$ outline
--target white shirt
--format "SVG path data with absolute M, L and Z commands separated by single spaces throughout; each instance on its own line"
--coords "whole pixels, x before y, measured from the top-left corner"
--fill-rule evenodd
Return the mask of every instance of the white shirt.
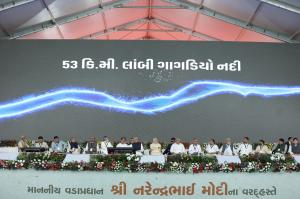
M 253 149 L 252 150 L 252 145 L 247 143 L 248 144 L 241 143 L 243 144 L 240 144 L 237 150 L 237 152 L 241 155 L 250 155 L 248 154 L 252 153 Z
M 41 148 L 45 148 L 48 149 L 48 144 L 45 142 L 41 142 L 43 143 L 36 142 L 35 145 L 35 147 Z
M 212 145 L 208 144 L 206 147 L 206 149 L 205 149 L 208 154 L 215 154 L 219 152 L 219 149 L 217 145 L 216 144 Z
M 170 151 L 172 154 L 176 154 L 185 153 L 185 148 L 183 144 L 182 143 L 176 144 L 178 143 L 173 143 L 170 149 Z
M 201 146 L 199 144 L 193 145 L 195 144 L 191 144 L 189 147 L 189 151 L 188 149 L 189 154 L 199 154 L 203 151 L 201 151 Z
M 221 153 L 223 151 L 223 147 L 227 146 L 225 150 L 224 149 L 224 154 L 222 155 L 226 155 L 230 156 L 234 155 L 234 150 L 233 152 L 230 145 L 223 145 L 220 150 Z
M 129 146 L 127 143 L 123 144 L 122 143 L 118 143 L 116 147 L 119 148 L 125 148 L 132 147 L 131 143 Z
M 110 143 L 112 142 L 107 141 L 103 141 L 102 143 L 101 141 L 101 150 L 100 148 L 101 153 L 107 155 L 108 153 L 107 147 L 108 149 L 108 147 L 112 147 L 114 146 Z

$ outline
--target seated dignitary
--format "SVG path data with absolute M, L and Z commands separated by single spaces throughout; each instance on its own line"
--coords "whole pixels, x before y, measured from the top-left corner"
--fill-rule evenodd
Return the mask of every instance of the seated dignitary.
M 283 153 L 281 154 L 285 153 L 286 149 L 286 144 L 285 146 L 284 140 L 285 139 L 282 138 L 278 139 L 277 143 L 274 144 L 272 150 L 272 152 L 273 154 L 278 153 Z
M 43 148 L 48 149 L 49 148 L 47 143 L 44 141 L 43 136 L 38 136 L 38 137 L 36 141 L 34 146 L 38 148 Z
M 153 140 L 151 144 L 150 145 L 150 155 L 162 155 L 161 150 L 161 145 L 158 140 L 158 138 L 153 138 Z
M 180 138 L 176 138 L 175 142 L 173 143 L 170 149 L 171 154 L 181 154 L 186 153 L 185 147 L 184 146 L 181 142 Z
M 219 148 L 216 144 L 214 139 L 210 139 L 205 149 L 206 154 L 215 155 L 213 154 L 218 154 L 219 150 Z
M 28 141 L 26 137 L 25 136 L 21 136 L 21 138 L 19 142 L 18 143 L 18 147 L 19 151 L 23 151 L 24 149 L 29 147 Z
M 105 137 L 104 135 L 103 140 L 101 143 L 100 150 L 101 154 L 107 155 L 108 153 L 108 148 L 114 147 L 113 146 L 110 141 L 108 137 L 106 135 Z
M 223 145 L 221 146 L 219 154 L 220 153 L 221 155 L 225 155 L 230 156 L 235 155 L 235 153 L 233 145 L 230 138 L 226 138 Z
M 192 144 L 190 144 L 188 152 L 190 155 L 198 155 L 202 153 L 201 146 L 200 147 L 199 142 L 197 138 L 193 138 L 192 140 Z
M 144 148 L 142 142 L 139 141 L 138 137 L 134 137 L 133 139 L 132 146 L 134 155 L 135 154 L 139 155 L 143 155 L 144 151 Z
M 271 151 L 265 143 L 265 142 L 264 140 L 260 140 L 258 145 L 256 146 L 255 153 L 260 154 L 271 154 Z
M 71 138 L 68 144 L 68 152 L 71 153 L 79 154 L 81 152 L 80 149 L 79 145 L 75 138 Z
M 98 144 L 96 139 L 95 137 L 91 137 L 89 141 L 88 141 L 84 150 L 86 154 L 87 153 L 90 154 L 99 153 L 99 144 Z
M 295 155 L 300 155 L 300 144 L 298 142 L 298 138 L 293 138 L 293 141 L 290 147 L 291 147 L 291 149 L 290 154 Z
M 131 137 L 128 144 L 131 145 L 134 143 L 134 137 Z
M 251 154 L 253 151 L 252 145 L 250 144 L 249 143 L 249 137 L 244 137 L 242 142 L 239 146 L 237 150 L 237 152 L 240 156 L 247 155 Z
M 169 144 L 167 146 L 163 153 L 163 155 L 171 155 L 171 151 L 170 150 L 173 143 L 175 142 L 176 138 L 174 137 L 172 137 Z
M 132 145 L 127 143 L 126 137 L 121 137 L 120 142 L 121 143 L 118 143 L 116 147 L 119 148 L 127 148 L 132 147 Z
M 65 150 L 67 146 L 67 145 L 64 141 L 60 141 L 58 136 L 54 136 L 53 140 L 51 144 L 51 150 L 54 152 L 65 152 Z

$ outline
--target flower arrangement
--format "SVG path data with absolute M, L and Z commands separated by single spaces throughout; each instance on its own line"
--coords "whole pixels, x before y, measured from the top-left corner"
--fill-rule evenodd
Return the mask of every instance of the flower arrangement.
M 285 155 L 280 153 L 274 153 L 276 154 L 272 154 L 270 158 L 272 161 L 277 162 L 284 161 L 285 159 Z
M 219 171 L 221 171 L 225 173 L 233 172 L 237 170 L 239 170 L 240 166 L 240 164 L 232 163 L 223 163 L 225 164 L 221 164 L 219 167 Z
M 257 164 L 257 168 L 259 172 L 267 172 L 271 170 L 271 168 L 272 164 L 269 162 L 265 162 L 267 163 L 261 163 Z
M 186 163 L 180 162 L 170 162 L 169 165 L 169 171 L 177 173 L 184 173 L 186 170 Z
M 75 170 L 80 171 L 88 170 L 92 170 L 94 169 L 89 167 L 93 166 L 88 163 L 84 162 L 80 161 L 82 162 L 72 162 L 68 163 L 62 162 L 61 165 L 61 170 L 70 170 L 77 171 Z
M 249 162 L 245 165 L 247 166 L 242 167 L 241 170 L 243 172 L 250 172 L 248 173 L 252 172 L 255 172 L 257 169 L 257 162 Z
M 5 169 L 26 169 L 49 170 L 60 170 L 83 171 L 100 171 L 123 172 L 159 172 L 182 173 L 193 173 L 216 172 L 222 172 L 226 173 L 237 172 L 300 172 L 300 164 L 296 163 L 292 156 L 280 154 L 265 155 L 259 154 L 240 157 L 242 163 L 230 163 L 218 164 L 217 160 L 215 156 L 198 156 L 180 155 L 168 156 L 164 164 L 155 162 L 151 163 L 140 163 L 140 156 L 129 154 L 109 155 L 105 156 L 101 155 L 91 155 L 90 162 L 64 162 L 65 154 L 53 153 L 21 153 L 16 161 L 0 160 L 0 168 Z
M 7 160 L 9 161 L 0 160 L 0 168 L 7 169 L 24 169 L 28 168 L 28 163 L 24 160 L 13 160 L 15 161 Z
M 100 171 L 104 169 L 104 162 L 95 162 L 95 164 L 93 166 L 95 170 Z

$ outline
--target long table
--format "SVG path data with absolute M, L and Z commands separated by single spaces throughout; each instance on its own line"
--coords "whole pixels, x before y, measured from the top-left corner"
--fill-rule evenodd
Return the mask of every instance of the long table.
M 66 154 L 66 156 L 64 160 L 63 161 L 64 163 L 69 162 L 90 162 L 90 154 Z
M 153 162 L 154 164 L 154 162 L 162 164 L 165 163 L 165 156 L 163 155 L 143 155 L 145 156 L 141 156 L 141 158 L 139 162 L 142 163 L 149 163 Z
M 18 154 L 19 156 L 18 148 L 19 147 L 0 147 L 0 160 L 17 160 Z
M 70 162 L 89 162 L 90 160 L 90 154 L 66 154 L 66 156 L 63 162 L 65 163 Z M 139 161 L 141 163 L 149 163 L 153 162 L 161 163 L 165 163 L 165 157 L 162 155 L 155 156 L 153 155 L 142 155 Z
M 16 148 L 12 147 L 7 147 L 5 148 L 0 148 L 0 160 L 17 160 L 19 153 Z M 66 154 L 66 156 L 63 162 L 65 163 L 68 162 L 76 162 L 74 161 L 81 162 L 90 162 L 90 154 Z M 154 162 L 161 163 L 161 164 L 165 163 L 165 156 L 161 155 L 154 156 L 152 155 L 143 155 L 139 161 L 141 163 L 149 163 Z M 239 156 L 231 156 L 217 155 L 216 157 L 219 164 L 230 163 L 241 163 Z M 293 155 L 294 158 L 297 163 L 300 163 L 300 155 Z
M 219 164 L 230 163 L 241 163 L 241 161 L 239 157 L 240 156 L 232 156 L 220 155 L 215 156 L 217 157 L 217 160 Z
M 17 160 L 17 158 L 19 154 L 18 152 L 0 152 L 0 160 Z

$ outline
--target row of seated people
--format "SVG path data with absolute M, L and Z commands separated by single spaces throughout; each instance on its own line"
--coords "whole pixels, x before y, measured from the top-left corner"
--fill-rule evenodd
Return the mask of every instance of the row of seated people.
M 20 151 L 24 151 L 24 149 L 37 148 L 43 149 L 45 150 L 49 150 L 53 152 L 57 152 L 64 153 L 62 152 L 75 153 L 87 153 L 91 154 L 95 153 L 108 154 L 108 149 L 110 148 L 114 148 L 112 144 L 107 136 L 104 136 L 103 140 L 99 144 L 96 139 L 97 138 L 93 137 L 88 141 L 83 149 L 81 148 L 79 144 L 76 140 L 75 138 L 71 138 L 70 140 L 66 142 L 62 140 L 60 140 L 58 136 L 54 136 L 54 137 L 49 148 L 47 142 L 45 142 L 43 137 L 39 136 L 32 147 L 28 144 L 28 139 L 24 136 L 22 136 L 20 141 L 18 143 L 18 147 Z M 122 137 L 120 141 L 121 142 L 116 145 L 116 148 L 123 149 L 132 149 L 127 151 L 130 151 L 136 153 L 142 154 L 144 151 L 143 144 L 139 141 L 137 137 L 132 138 L 131 143 L 127 145 L 127 141 L 125 137 Z
M 258 154 L 265 154 L 278 153 L 296 155 L 300 155 L 300 145 L 298 142 L 298 138 L 289 137 L 286 143 L 283 138 L 278 139 L 276 143 L 270 149 L 266 144 L 264 140 L 260 140 L 255 149 L 254 150 L 252 144 L 248 141 L 250 141 L 249 137 L 244 137 L 241 144 L 240 143 L 236 149 L 230 138 L 226 138 L 223 144 L 219 148 L 214 139 L 210 139 L 208 143 L 205 148 L 204 153 L 209 154 L 227 155 L 231 156 L 234 155 L 238 155 L 243 156 L 241 155 Z M 186 153 L 184 146 L 178 138 L 171 138 L 171 141 L 164 152 L 164 154 L 170 155 L 171 154 Z M 194 138 L 192 141 L 187 152 L 190 154 L 199 154 L 203 153 L 200 145 L 199 144 L 198 139 Z
M 258 144 L 254 150 L 249 138 L 250 137 L 244 137 L 241 144 L 235 147 L 230 138 L 226 138 L 223 144 L 219 147 L 214 139 L 209 140 L 204 150 L 201 147 L 198 139 L 194 138 L 188 148 L 187 150 L 179 138 L 174 138 L 174 136 L 164 150 L 156 137 L 155 139 L 154 137 L 149 149 L 151 155 L 162 155 L 182 154 L 187 153 L 191 155 L 208 154 L 231 155 L 246 155 L 258 153 L 259 154 L 265 154 L 278 153 L 296 155 L 300 155 L 300 145 L 298 142 L 298 138 L 289 137 L 286 143 L 282 137 L 273 145 L 272 149 L 267 146 L 264 140 L 260 140 Z M 106 135 L 103 139 L 99 144 L 95 137 L 93 137 L 88 141 L 83 149 L 81 148 L 76 140 L 72 138 L 67 142 L 60 140 L 58 136 L 54 137 L 49 148 L 47 143 L 44 141 L 42 136 L 39 136 L 33 147 L 48 149 L 54 152 L 82 153 L 94 153 L 109 154 L 109 149 L 114 147 Z M 122 149 L 128 149 L 135 154 L 141 155 L 144 154 L 144 147 L 137 137 L 132 138 L 129 144 L 124 136 L 116 146 L 116 148 Z M 19 149 L 21 150 L 29 147 L 26 137 L 22 136 L 18 144 Z

